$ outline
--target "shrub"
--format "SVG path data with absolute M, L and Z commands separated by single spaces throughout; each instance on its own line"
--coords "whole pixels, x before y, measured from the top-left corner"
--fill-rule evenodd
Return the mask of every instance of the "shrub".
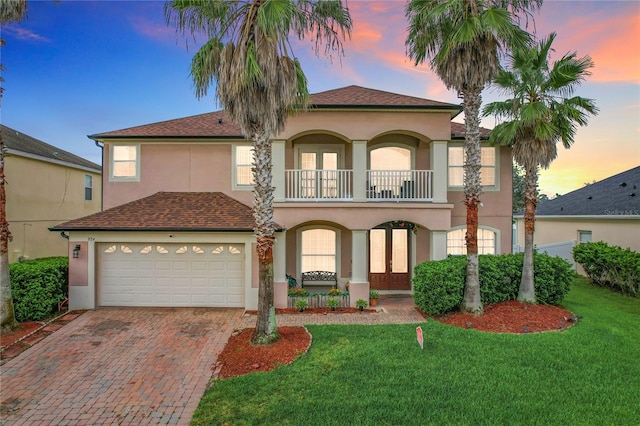
M 618 246 L 611 246 L 604 242 L 595 242 L 580 244 L 573 248 L 573 256 L 576 262 L 581 265 L 592 282 L 597 285 L 611 288 L 626 294 L 637 296 L 640 292 L 640 254 L 629 249 L 623 249 Z
M 308 307 L 308 301 L 305 299 L 301 299 L 297 301 L 296 300 L 295 307 L 301 312 L 307 309 Z
M 332 310 L 338 307 L 340 303 L 335 297 L 330 297 L 327 301 L 326 303 L 329 308 L 332 308 Z
M 355 305 L 359 310 L 362 310 L 368 306 L 368 302 L 366 300 L 362 299 L 357 299 Z
M 421 310 L 430 315 L 440 315 L 458 308 L 462 302 L 465 276 L 466 258 L 462 256 L 451 256 L 446 259 L 438 261 L 430 261 L 419 264 L 415 268 L 413 282 L 415 303 Z
M 16 320 L 20 322 L 42 320 L 55 314 L 58 310 L 59 303 L 68 298 L 68 259 L 64 257 L 53 257 L 26 261 L 21 263 L 10 264 L 11 293 L 13 300 Z
M 538 303 L 550 305 L 559 305 L 563 300 L 565 295 L 569 292 L 572 281 L 575 275 L 571 263 L 559 257 L 553 257 L 546 254 L 534 254 L 534 280 L 536 300 Z M 518 278 L 518 287 L 520 281 Z
M 451 256 L 444 260 L 425 262 L 416 266 L 413 279 L 415 304 L 428 315 L 440 315 L 458 309 L 462 303 L 466 273 L 466 256 Z M 479 272 L 481 299 L 483 304 L 489 304 L 516 299 L 519 290 L 524 254 L 506 254 L 497 256 L 483 255 L 479 256 Z M 534 277 L 537 303 L 558 305 L 568 292 L 574 274 L 571 264 L 562 258 L 536 253 L 534 257 Z
M 517 298 L 519 288 L 524 256 L 523 254 L 507 254 L 495 256 L 485 255 L 479 257 L 482 259 L 479 263 L 479 274 L 481 299 L 484 304 L 489 304 L 501 302 L 507 300 L 513 300 Z

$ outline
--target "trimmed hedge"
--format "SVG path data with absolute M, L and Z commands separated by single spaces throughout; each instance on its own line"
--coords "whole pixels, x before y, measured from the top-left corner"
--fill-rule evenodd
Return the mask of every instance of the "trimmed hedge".
M 440 261 L 428 261 L 415 266 L 413 282 L 415 303 L 421 310 L 431 315 L 439 315 L 459 309 L 462 303 L 466 273 L 466 256 L 452 256 Z M 516 299 L 519 290 L 524 254 L 489 255 L 479 255 L 479 270 L 481 299 L 483 304 L 491 304 Z M 571 264 L 562 258 L 536 253 L 534 257 L 534 277 L 537 303 L 559 305 L 569 290 L 574 274 Z
M 592 242 L 577 245 L 573 249 L 573 256 L 576 262 L 582 266 L 590 279 L 595 284 L 604 287 L 609 287 L 623 293 L 637 297 L 640 292 L 640 253 L 633 251 L 628 248 L 624 249 L 618 246 L 611 246 L 604 242 Z
M 10 270 L 11 290 L 14 306 L 16 320 L 20 322 L 42 320 L 53 316 L 58 310 L 59 303 L 68 297 L 68 257 L 51 257 L 10 264 Z

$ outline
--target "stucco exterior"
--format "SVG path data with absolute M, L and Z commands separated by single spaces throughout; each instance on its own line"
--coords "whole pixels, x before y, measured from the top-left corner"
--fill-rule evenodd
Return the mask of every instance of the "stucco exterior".
M 302 234 L 308 230 L 330 230 L 335 237 L 335 269 L 340 289 L 349 284 L 352 305 L 359 298 L 367 298 L 371 284 L 370 258 L 372 247 L 370 236 L 374 229 L 388 236 L 377 254 L 388 258 L 382 261 L 386 272 L 376 272 L 376 287 L 396 272 L 399 277 L 387 288 L 410 291 L 413 267 L 422 262 L 447 257 L 447 233 L 464 225 L 466 215 L 461 188 L 448 187 L 449 160 L 448 146 L 460 146 L 459 129 L 454 133 L 451 120 L 460 110 L 459 106 L 351 86 L 322 93 L 332 101 L 289 118 L 286 128 L 272 139 L 272 171 L 274 191 L 274 220 L 280 228 L 274 248 L 275 307 L 286 307 L 287 274 L 299 279 L 302 272 Z M 239 146 L 251 146 L 252 142 L 244 139 L 222 113 L 212 113 L 95 135 L 93 139 L 103 144 L 103 166 L 104 208 L 115 210 L 159 192 L 220 192 L 248 206 L 253 204 L 252 186 L 236 183 L 237 164 L 234 159 Z M 223 242 L 243 245 L 245 249 L 245 308 L 257 309 L 258 274 L 254 235 L 247 232 L 189 232 L 187 223 L 174 223 L 175 230 L 165 233 L 149 232 L 141 222 L 126 231 L 108 231 L 96 228 L 70 231 L 69 251 L 78 243 L 87 244 L 87 257 L 81 256 L 70 263 L 73 277 L 71 306 L 77 309 L 101 306 L 98 296 L 101 285 L 98 278 L 100 269 L 95 247 L 107 241 L 158 244 L 183 242 L 187 245 Z M 495 253 L 509 253 L 511 246 L 511 154 L 509 148 L 496 148 L 495 185 L 488 187 L 482 197 L 479 225 L 495 233 Z M 114 147 L 126 147 L 136 152 L 135 175 L 124 180 L 112 173 Z M 387 164 L 387 151 L 375 158 L 374 151 L 387 148 L 396 149 L 405 163 L 400 170 Z M 402 268 L 392 271 L 392 253 L 403 252 Z M 325 153 L 332 166 L 323 167 Z M 370 99 L 361 105 L 352 99 Z M 332 102 L 336 99 L 348 105 L 343 107 Z M 393 238 L 400 242 L 398 248 L 390 243 Z
M 640 215 L 612 215 L 598 217 L 554 217 L 544 216 L 536 217 L 534 240 L 536 245 L 543 245 L 571 241 L 579 241 L 579 231 L 591 231 L 592 242 L 603 241 L 610 245 L 614 245 L 640 252 Z M 524 220 L 520 217 L 516 217 L 517 244 L 524 246 Z
M 52 233 L 48 229 L 62 222 L 100 211 L 101 193 L 101 174 L 94 170 L 83 168 L 67 163 L 56 163 L 31 156 L 24 156 L 15 151 L 5 158 L 5 172 L 8 183 L 5 188 L 7 193 L 7 217 L 13 238 L 9 245 L 9 258 L 11 263 L 24 259 L 33 259 L 52 256 L 66 256 L 68 242 L 57 233 Z M 93 183 L 92 200 L 85 201 L 85 175 L 91 175 Z

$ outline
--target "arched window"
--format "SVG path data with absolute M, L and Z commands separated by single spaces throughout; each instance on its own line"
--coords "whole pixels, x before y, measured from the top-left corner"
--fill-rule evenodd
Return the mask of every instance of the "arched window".
M 465 240 L 466 228 L 460 228 L 449 231 L 447 234 L 447 255 L 463 255 L 467 253 Z M 493 231 L 488 229 L 478 228 L 478 254 L 496 254 L 496 233 Z
M 336 251 L 337 245 L 336 232 L 329 229 L 309 229 L 301 232 L 301 268 L 300 272 L 317 271 L 315 270 L 323 271 L 336 272 Z

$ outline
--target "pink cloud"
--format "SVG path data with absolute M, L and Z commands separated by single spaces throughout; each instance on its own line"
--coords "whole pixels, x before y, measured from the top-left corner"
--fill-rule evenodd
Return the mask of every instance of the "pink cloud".
M 33 32 L 26 28 L 19 27 L 15 24 L 9 24 L 4 26 L 4 31 L 14 38 L 21 40 L 35 42 L 50 42 L 50 40 L 45 37 Z
M 137 16 L 130 20 L 132 26 L 135 31 L 150 39 L 160 42 L 167 42 L 169 41 L 175 43 L 176 39 L 176 33 L 175 29 L 166 25 L 151 21 L 141 16 Z
M 603 3 L 581 2 L 549 2 L 544 4 L 541 14 L 536 19 L 538 37 L 545 37 L 552 31 L 559 33 L 554 44 L 558 57 L 568 52 L 577 52 L 578 57 L 590 55 L 596 64 L 588 81 L 599 82 L 640 82 L 640 58 L 637 53 L 640 49 L 640 9 L 635 2 L 611 2 L 605 5 L 607 13 L 602 12 Z

